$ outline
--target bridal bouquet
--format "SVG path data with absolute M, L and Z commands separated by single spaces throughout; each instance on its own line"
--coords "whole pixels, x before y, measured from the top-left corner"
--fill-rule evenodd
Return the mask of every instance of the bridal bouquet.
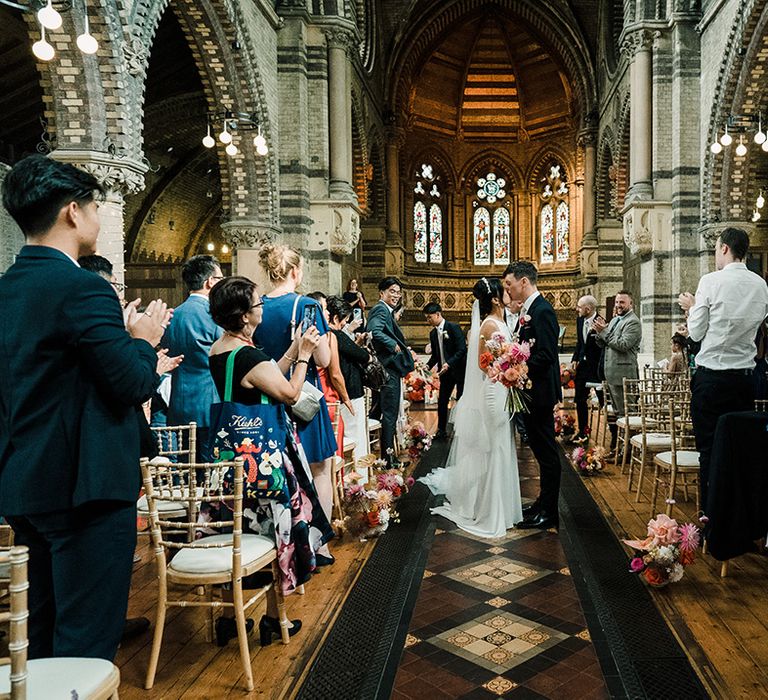
M 405 478 L 401 469 L 390 469 L 377 474 L 366 484 L 362 483 L 362 476 L 354 471 L 347 475 L 342 506 L 344 517 L 340 524 L 341 529 L 357 537 L 365 538 L 377 536 L 386 531 L 390 522 L 399 522 L 399 517 L 396 507 L 396 501 L 407 492 L 414 481 L 411 477 Z
M 585 476 L 595 473 L 603 469 L 606 452 L 603 447 L 596 447 L 589 449 L 582 447 L 577 447 L 571 454 L 571 460 L 581 473 Z
M 675 520 L 664 514 L 658 514 L 655 519 L 650 520 L 647 527 L 647 538 L 643 540 L 622 540 L 636 552 L 630 563 L 630 571 L 642 575 L 646 582 L 653 587 L 662 587 L 671 582 L 678 582 L 683 576 L 685 567 L 694 562 L 696 550 L 700 543 L 700 534 L 698 528 L 690 523 L 679 525 Z
M 512 414 L 517 412 L 528 413 L 527 403 L 528 398 L 524 390 L 530 388 L 531 384 L 528 375 L 527 360 L 531 357 L 530 342 L 521 342 L 516 338 L 508 342 L 502 333 L 494 333 L 486 343 L 486 349 L 479 358 L 480 367 L 487 372 L 489 379 L 494 382 L 499 382 L 509 389 L 507 408 Z

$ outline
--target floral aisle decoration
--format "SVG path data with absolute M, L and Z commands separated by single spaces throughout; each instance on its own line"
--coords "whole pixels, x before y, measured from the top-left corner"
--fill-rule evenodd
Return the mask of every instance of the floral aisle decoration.
M 562 387 L 568 389 L 575 389 L 575 374 L 567 364 L 560 363 L 560 378 Z
M 528 405 L 529 396 L 524 391 L 532 386 L 528 376 L 527 361 L 530 357 L 531 349 L 531 342 L 520 342 L 516 335 L 511 341 L 506 340 L 502 333 L 494 333 L 485 343 L 485 350 L 479 358 L 480 367 L 487 372 L 489 379 L 494 382 L 500 382 L 508 389 L 507 410 L 512 414 L 529 412 Z
M 696 551 L 700 544 L 700 530 L 691 523 L 680 525 L 675 520 L 664 514 L 658 514 L 655 519 L 650 520 L 647 527 L 647 537 L 643 540 L 622 540 L 636 552 L 630 562 L 630 571 L 642 576 L 648 585 L 655 587 L 662 587 L 680 580 L 684 574 L 684 568 L 694 562 Z
M 603 447 L 597 446 L 589 449 L 582 447 L 578 447 L 573 450 L 571 454 L 571 461 L 578 469 L 582 475 L 587 476 L 591 475 L 600 471 L 604 468 L 606 455 L 606 451 Z
M 423 423 L 418 420 L 409 424 L 406 431 L 407 441 L 407 453 L 409 457 L 411 472 L 425 452 L 431 448 L 432 438 L 428 433 Z
M 576 422 L 574 416 L 566 413 L 560 408 L 556 408 L 554 412 L 555 434 L 558 437 L 566 438 L 574 435 L 576 431 Z
M 415 369 L 405 377 L 405 393 L 406 399 L 412 402 L 423 402 L 426 398 L 439 390 L 439 378 L 437 374 L 430 371 L 424 362 L 415 361 Z

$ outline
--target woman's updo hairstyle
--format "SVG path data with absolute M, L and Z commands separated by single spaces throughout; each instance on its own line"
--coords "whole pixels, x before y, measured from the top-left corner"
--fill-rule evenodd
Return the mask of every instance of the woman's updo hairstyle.
M 210 291 L 209 300 L 210 313 L 215 323 L 226 331 L 237 333 L 244 328 L 243 316 L 249 312 L 253 303 L 253 295 L 257 285 L 249 279 L 241 276 L 232 276 L 219 281 Z
M 259 251 L 259 261 L 261 266 L 274 284 L 285 280 L 293 269 L 300 266 L 302 259 L 300 254 L 297 250 L 290 246 L 282 244 L 264 244 Z
M 473 292 L 474 297 L 478 299 L 481 318 L 485 318 L 493 309 L 492 299 L 496 298 L 503 306 L 503 299 L 504 289 L 501 281 L 497 278 L 487 278 L 483 277 L 474 285 Z

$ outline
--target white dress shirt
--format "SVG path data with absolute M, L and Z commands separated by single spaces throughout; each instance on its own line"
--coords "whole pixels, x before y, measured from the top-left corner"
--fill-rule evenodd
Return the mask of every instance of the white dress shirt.
M 588 317 L 584 319 L 582 332 L 583 340 L 586 344 L 587 338 L 589 333 L 592 328 L 592 325 L 596 317 L 596 312 L 592 312 L 594 313 Z
M 445 324 L 445 319 L 443 319 L 440 324 L 436 327 L 437 337 L 439 349 L 440 357 L 440 362 L 441 366 L 446 363 L 446 358 L 444 350 L 443 340 L 443 336 Z
M 694 306 L 689 309 L 688 330 L 690 338 L 695 341 L 701 341 L 701 348 L 695 359 L 697 366 L 715 370 L 738 369 L 751 369 L 755 367 L 756 346 L 755 340 L 759 325 L 768 315 L 768 286 L 760 276 L 749 270 L 743 262 L 735 262 L 727 265 L 721 270 L 704 275 L 700 281 L 696 293 Z
M 527 315 L 532 304 L 537 297 L 541 296 L 541 294 L 538 290 L 529 296 L 525 301 L 522 306 L 521 313 L 523 315 Z

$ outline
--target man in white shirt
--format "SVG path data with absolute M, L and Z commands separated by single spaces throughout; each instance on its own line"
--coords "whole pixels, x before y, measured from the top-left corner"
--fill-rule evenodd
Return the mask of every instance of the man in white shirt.
M 708 475 L 715 430 L 719 417 L 725 413 L 753 409 L 754 391 L 753 376 L 756 352 L 755 340 L 759 326 L 768 315 L 768 287 L 761 277 L 747 269 L 744 261 L 749 245 L 749 236 L 743 229 L 728 227 L 720 234 L 715 249 L 716 271 L 702 276 L 695 295 L 683 292 L 679 297 L 680 307 L 687 313 L 689 338 L 702 343 L 695 360 L 696 370 L 691 384 L 692 390 L 691 410 L 697 448 L 699 452 L 701 501 L 702 508 L 706 509 Z

